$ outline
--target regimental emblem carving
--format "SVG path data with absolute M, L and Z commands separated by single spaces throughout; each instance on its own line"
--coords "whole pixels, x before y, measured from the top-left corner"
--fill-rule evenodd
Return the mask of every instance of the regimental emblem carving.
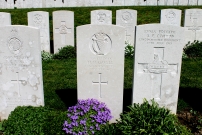
M 18 36 L 18 34 L 17 36 L 18 32 L 16 29 L 12 29 L 14 30 L 11 30 L 11 37 L 8 38 L 7 44 L 10 51 L 15 55 L 20 55 L 20 52 L 22 48 L 22 42 Z
M 99 12 L 97 15 L 97 20 L 100 22 L 106 22 L 107 17 L 106 13 L 102 12 Z
M 99 33 L 94 34 L 91 39 L 90 44 L 90 49 L 92 52 L 93 53 L 96 55 L 107 55 L 110 51 L 112 46 L 112 42 L 110 37 L 106 34 L 102 32 L 97 32 Z
M 169 63 L 165 60 L 164 59 L 164 48 L 162 47 L 155 47 L 154 50 L 154 59 L 152 63 L 138 63 L 138 73 L 149 73 L 151 77 L 152 83 L 152 99 L 153 97 L 156 101 L 160 101 L 162 97 L 162 79 L 164 74 L 170 74 L 170 76 L 174 78 L 178 73 L 178 63 L 170 64 L 172 63 L 168 64 Z M 169 92 L 165 93 L 169 95 L 171 93 Z
M 170 12 L 167 12 L 165 16 L 166 16 L 167 20 L 172 23 L 175 23 L 176 18 L 176 14 L 172 11 L 168 11 Z
M 33 15 L 33 20 L 36 25 L 40 25 L 43 21 L 43 16 L 40 14 L 37 14 Z
M 132 20 L 132 16 L 130 12 L 126 11 L 122 13 L 122 20 L 126 23 L 131 20 Z

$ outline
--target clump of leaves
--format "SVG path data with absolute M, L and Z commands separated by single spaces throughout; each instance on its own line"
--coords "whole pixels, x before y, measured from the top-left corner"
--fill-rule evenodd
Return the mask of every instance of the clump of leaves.
M 4 121 L 2 126 L 3 128 L 4 135 L 51 135 L 55 134 L 53 135 L 61 134 L 59 135 L 65 134 L 63 130 L 62 132 L 62 125 L 66 116 L 66 112 L 61 112 L 50 109 L 51 108 L 41 107 L 23 106 L 24 107 L 19 106 L 13 111 L 12 111 L 7 120 Z
M 132 104 L 134 105 L 129 107 L 130 111 L 129 112 L 125 114 L 120 114 L 121 118 L 118 122 L 118 124 L 117 128 L 125 135 L 130 135 L 139 134 L 150 135 L 148 134 L 155 135 L 159 134 L 168 135 L 178 135 L 185 134 L 187 135 L 191 133 L 183 126 L 179 124 L 177 117 L 173 114 L 167 109 L 163 108 L 160 108 L 157 103 L 153 100 L 152 99 L 150 104 L 146 99 L 142 104 Z
M 52 60 L 53 56 L 51 53 L 47 52 L 44 51 L 44 49 L 41 53 L 42 60 L 44 61 L 48 61 Z
M 134 48 L 130 43 L 126 41 L 125 44 L 126 45 L 125 48 L 125 57 L 129 57 L 133 58 L 134 54 Z
M 195 41 L 191 43 L 190 41 L 188 44 L 187 43 L 183 50 L 184 52 L 187 56 L 187 57 L 192 58 L 197 58 L 202 57 L 202 42 L 200 42 L 196 40 Z
M 55 59 L 63 59 L 76 58 L 76 51 L 75 47 L 71 46 L 64 46 L 66 47 L 61 47 L 63 48 L 59 49 L 59 52 L 54 54 L 53 57 Z
M 78 103 L 74 106 L 68 108 L 67 120 L 64 122 L 63 126 L 63 130 L 68 134 L 79 135 L 83 135 L 87 134 L 89 135 L 94 134 L 96 130 L 100 130 L 105 124 L 107 124 L 112 117 L 110 111 L 105 104 L 95 99 L 88 99 L 86 100 L 78 100 Z

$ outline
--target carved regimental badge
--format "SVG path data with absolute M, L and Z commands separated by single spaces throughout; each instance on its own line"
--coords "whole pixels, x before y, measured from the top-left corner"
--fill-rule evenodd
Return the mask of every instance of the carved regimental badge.
M 123 12 L 122 15 L 122 21 L 124 21 L 126 23 L 131 20 L 132 20 L 132 16 L 130 12 L 126 11 L 127 12 Z
M 43 20 L 43 16 L 40 14 L 36 14 L 34 15 L 33 16 L 33 20 L 35 24 L 36 26 L 37 24 L 37 26 L 41 24 Z
M 97 20 L 100 22 L 106 22 L 107 15 L 105 15 L 107 14 L 103 12 L 99 12 L 97 15 Z
M 17 29 L 12 29 L 11 31 L 11 35 L 8 39 L 7 44 L 10 51 L 15 55 L 20 55 L 20 52 L 22 48 L 22 42 L 19 37 L 18 34 L 18 33 Z
M 93 53 L 96 55 L 107 55 L 110 51 L 112 46 L 112 42 L 110 37 L 106 34 L 102 32 L 97 32 L 99 33 L 94 34 L 91 39 L 90 44 L 90 49 L 92 52 Z

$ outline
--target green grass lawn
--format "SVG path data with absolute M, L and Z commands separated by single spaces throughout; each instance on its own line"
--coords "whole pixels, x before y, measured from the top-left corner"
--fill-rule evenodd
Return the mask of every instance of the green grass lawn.
M 43 62 L 43 74 L 44 86 L 45 104 L 46 106 L 57 109 L 66 110 L 68 106 L 74 105 L 76 103 L 77 95 L 77 88 L 76 59 L 73 58 L 68 60 L 54 60 L 46 62 Z M 197 106 L 197 104 L 202 102 L 200 97 L 202 94 L 202 74 L 201 76 L 202 70 L 202 60 L 200 59 L 196 60 L 186 59 L 182 63 L 182 67 L 180 85 L 179 98 L 179 102 L 178 107 L 180 110 L 188 106 L 188 104 L 196 110 L 200 110 L 200 106 Z M 133 75 L 133 58 L 126 58 L 125 61 L 124 85 L 124 110 L 131 102 L 132 83 Z
M 76 104 L 77 100 L 77 73 L 76 58 L 70 58 L 72 59 L 60 60 L 43 61 L 43 82 L 44 88 L 45 106 L 61 112 L 66 112 L 67 108 Z M 202 8 L 202 6 L 192 7 L 194 6 L 181 6 L 165 7 L 161 6 L 149 7 L 143 7 L 127 6 L 125 7 L 99 7 L 67 8 L 54 8 L 32 9 L 0 9 L 0 12 L 7 12 L 11 13 L 13 25 L 27 25 L 27 12 L 34 11 L 45 11 L 49 12 L 50 26 L 50 33 L 51 41 L 53 40 L 52 17 L 52 12 L 59 10 L 67 10 L 74 11 L 75 19 L 75 30 L 77 26 L 88 24 L 90 23 L 90 11 L 98 9 L 105 9 L 112 10 L 113 15 L 112 20 L 114 25 L 116 20 L 115 14 L 117 9 L 134 9 L 138 11 L 137 24 L 160 23 L 160 10 L 167 8 L 174 8 L 182 10 L 182 24 L 183 26 L 184 14 L 184 9 L 195 8 Z M 202 109 L 200 104 L 202 101 L 201 97 L 202 93 L 202 59 L 192 60 L 194 59 L 183 59 L 180 83 L 179 94 L 178 107 L 178 111 L 182 110 L 189 106 L 201 112 L 202 112 Z M 131 104 L 132 85 L 133 75 L 133 58 L 126 58 L 125 61 L 124 86 L 124 95 L 123 110 L 127 112 L 127 106 Z

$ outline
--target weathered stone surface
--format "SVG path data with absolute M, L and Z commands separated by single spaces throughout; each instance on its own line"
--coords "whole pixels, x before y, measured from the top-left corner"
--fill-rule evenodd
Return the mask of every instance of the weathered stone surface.
M 116 13 L 116 25 L 123 26 L 125 29 L 125 41 L 129 43 L 130 45 L 134 46 L 135 34 L 135 27 L 137 24 L 137 11 L 135 10 L 125 9 L 121 9 L 123 10 L 117 10 Z
M 188 5 L 189 0 L 179 0 L 179 4 L 177 5 L 184 5 L 184 6 Z
M 201 38 L 202 32 L 202 23 L 201 25 L 202 19 L 202 9 L 186 9 L 185 11 L 185 15 L 184 26 L 186 30 L 186 43 L 190 41 L 190 42 L 194 42 L 192 41 L 197 40 L 202 41 L 202 36 Z
M 74 12 L 70 11 L 54 11 L 53 14 L 53 25 L 54 47 L 54 53 L 57 53 L 59 48 L 69 45 L 74 46 Z
M 173 25 L 177 26 L 181 26 L 181 10 L 175 9 L 162 9 L 161 12 L 161 18 L 160 23 L 162 24 Z
M 115 119 L 119 118 L 120 113 L 122 113 L 123 97 L 123 88 L 124 66 L 124 36 L 125 31 L 123 27 L 112 25 L 86 25 L 77 27 L 77 81 L 78 99 L 84 99 L 93 98 L 103 102 L 107 104 L 107 105 L 111 111 L 114 119 L 110 122 L 115 122 Z
M 112 23 L 112 11 L 108 10 L 95 10 L 91 11 L 91 24 L 101 24 L 99 25 L 107 24 L 111 25 Z
M 181 67 L 181 61 L 183 48 L 185 44 L 184 41 L 184 28 L 176 26 L 159 24 L 149 24 L 137 26 L 136 31 L 136 44 L 135 49 L 134 70 L 133 93 L 133 103 L 142 103 L 144 98 L 148 100 L 153 99 L 158 102 L 161 107 L 164 106 L 172 111 L 172 113 L 176 113 L 177 107 L 178 96 L 179 86 Z
M 26 106 L 30 105 L 33 106 L 37 106 L 44 105 L 43 85 L 42 76 L 41 50 L 40 49 L 40 34 L 38 29 L 25 26 L 7 26 L 3 27 L 0 27 L 0 39 L 1 43 L 0 60 L 0 119 L 7 119 L 10 112 L 14 110 L 18 106 Z
M 49 14 L 48 12 L 40 11 L 35 11 L 31 12 L 28 12 L 28 26 L 31 26 L 36 27 L 40 29 L 41 47 L 41 50 L 43 50 L 47 52 L 50 52 L 50 42 L 49 21 Z
M 11 25 L 11 17 L 10 13 L 2 12 L 0 12 L 0 26 Z

